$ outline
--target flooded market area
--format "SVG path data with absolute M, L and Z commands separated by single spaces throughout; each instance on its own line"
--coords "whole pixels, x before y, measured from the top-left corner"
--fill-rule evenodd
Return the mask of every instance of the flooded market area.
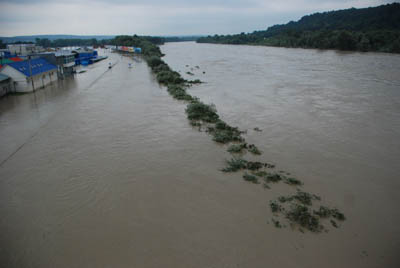
M 224 45 L 196 44 L 191 41 L 161 45 L 165 61 L 186 79 L 199 79 L 205 83 L 191 87 L 188 91 L 206 103 L 213 103 L 224 121 L 245 131 L 246 140 L 257 145 L 263 153 L 259 158 L 293 174 L 304 182 L 304 187 L 322 197 L 328 205 L 339 208 L 347 216 L 340 226 L 321 233 L 300 232 L 291 228 L 276 228 L 271 222 L 270 200 L 286 190 L 284 186 L 275 185 L 269 189 L 254 186 L 242 179 L 241 174 L 227 174 L 220 171 L 230 157 L 225 146 L 216 144 L 207 134 L 191 126 L 185 115 L 186 104 L 173 99 L 164 87 L 160 86 L 144 60 L 102 51 L 109 59 L 87 66 L 87 71 L 57 82 L 31 94 L 6 96 L 0 99 L 0 262 L 2 267 L 398 267 L 400 247 L 400 168 L 398 162 L 400 158 L 400 56 L 395 54 L 346 52 Z M 109 62 L 116 65 L 108 70 Z

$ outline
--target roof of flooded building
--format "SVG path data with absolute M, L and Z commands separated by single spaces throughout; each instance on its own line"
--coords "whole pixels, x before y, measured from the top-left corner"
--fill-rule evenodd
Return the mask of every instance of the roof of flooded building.
M 30 60 L 30 66 L 29 68 L 29 61 L 25 60 L 26 61 L 22 61 L 10 63 L 8 65 L 19 71 L 25 75 L 25 76 L 30 77 L 30 72 L 31 72 L 33 76 L 38 74 L 52 70 L 58 68 L 54 65 L 49 63 L 45 60 L 41 58 L 36 58 L 38 59 L 34 59 Z M 31 71 L 29 70 L 31 66 Z

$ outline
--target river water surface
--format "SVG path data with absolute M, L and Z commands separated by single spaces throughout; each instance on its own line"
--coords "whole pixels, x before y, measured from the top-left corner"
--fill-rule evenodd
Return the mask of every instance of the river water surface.
M 202 79 L 206 83 L 192 87 L 189 92 L 207 103 L 214 103 L 222 118 L 230 124 L 247 131 L 246 140 L 255 144 L 265 153 L 258 159 L 276 163 L 278 168 L 289 171 L 304 182 L 305 189 L 321 196 L 327 205 L 339 207 L 348 219 L 340 227 L 321 234 L 301 233 L 290 228 L 277 229 L 270 224 L 269 200 L 286 190 L 277 184 L 269 191 L 244 182 L 239 174 L 225 174 L 219 171 L 228 155 L 224 147 L 216 145 L 207 135 L 192 128 L 186 120 L 184 103 L 173 100 L 156 82 L 146 64 L 140 60 L 109 54 L 108 60 L 90 66 L 87 72 L 28 95 L 0 98 L 0 259 L 1 267 L 398 267 L 400 247 L 400 164 L 400 59 L 399 55 L 238 46 L 187 43 L 169 43 L 161 47 L 168 64 L 188 79 Z M 107 72 L 108 62 L 117 64 Z M 253 131 L 254 126 L 260 128 L 262 132 Z

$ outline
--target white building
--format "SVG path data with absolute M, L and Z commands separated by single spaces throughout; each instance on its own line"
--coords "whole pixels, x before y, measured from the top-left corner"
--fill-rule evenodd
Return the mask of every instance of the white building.
M 34 44 L 8 44 L 7 47 L 11 54 L 16 54 L 22 56 L 26 56 L 31 54 L 38 53 L 43 51 L 43 48 Z
M 42 88 L 52 82 L 57 80 L 57 67 L 54 65 L 49 63 L 45 60 L 41 58 L 17 62 L 10 63 L 6 65 L 1 69 L 0 68 L 0 73 L 9 76 L 11 80 L 13 91 L 18 92 L 31 92 L 37 89 Z

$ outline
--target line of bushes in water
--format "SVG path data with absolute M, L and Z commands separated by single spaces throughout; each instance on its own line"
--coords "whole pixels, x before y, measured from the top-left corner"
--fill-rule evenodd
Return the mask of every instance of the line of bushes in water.
M 222 120 L 218 114 L 216 108 L 213 104 L 205 104 L 196 97 L 189 94 L 186 90 L 194 84 L 201 83 L 201 80 L 186 80 L 177 72 L 171 69 L 162 59 L 163 55 L 159 47 L 149 41 L 136 36 L 130 37 L 122 37 L 124 38 L 116 37 L 125 41 L 116 45 L 141 46 L 144 58 L 155 75 L 158 82 L 162 85 L 166 86 L 169 93 L 173 98 L 187 103 L 186 111 L 187 117 L 191 125 L 199 130 L 205 130 L 212 138 L 215 142 L 228 145 L 227 151 L 232 155 L 231 159 L 226 161 L 226 166 L 220 170 L 223 172 L 233 172 L 244 171 L 243 179 L 249 183 L 260 184 L 261 179 L 264 189 L 271 189 L 271 185 L 276 183 L 283 182 L 288 185 L 296 188 L 296 194 L 289 196 L 281 196 L 270 202 L 270 208 L 274 216 L 271 220 L 275 227 L 280 228 L 287 226 L 279 221 L 277 217 L 283 218 L 290 223 L 291 226 L 296 227 L 301 231 L 305 229 L 314 232 L 319 232 L 326 229 L 320 220 L 329 219 L 333 227 L 339 227 L 336 220 L 343 221 L 346 217 L 336 208 L 329 208 L 325 206 L 320 206 L 316 211 L 312 206 L 315 201 L 321 202 L 321 198 L 309 193 L 299 190 L 304 185 L 301 181 L 293 177 L 288 173 L 283 171 L 276 171 L 274 164 L 255 161 L 250 161 L 243 158 L 243 156 L 247 151 L 254 155 L 260 155 L 263 153 L 253 144 L 248 144 L 243 136 L 246 133 L 232 126 Z M 263 130 L 254 127 L 254 131 L 259 132 Z

